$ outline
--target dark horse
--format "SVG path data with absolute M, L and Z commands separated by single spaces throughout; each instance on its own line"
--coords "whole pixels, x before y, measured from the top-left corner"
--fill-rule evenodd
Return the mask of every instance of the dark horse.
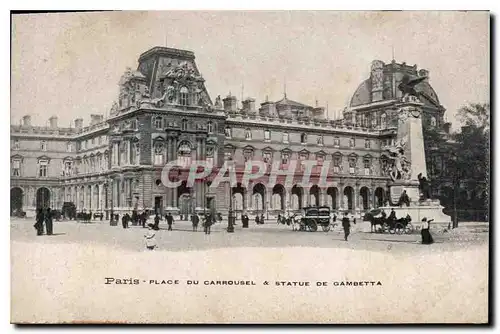
M 383 231 L 387 230 L 392 231 L 402 228 L 403 230 L 407 229 L 408 225 L 412 220 L 409 214 L 405 217 L 394 220 L 389 220 L 388 218 L 380 217 L 376 217 L 369 213 L 365 215 L 365 221 L 370 221 L 371 225 L 371 232 L 373 232 L 375 226 L 375 231 L 377 230 L 376 226 L 379 225 Z

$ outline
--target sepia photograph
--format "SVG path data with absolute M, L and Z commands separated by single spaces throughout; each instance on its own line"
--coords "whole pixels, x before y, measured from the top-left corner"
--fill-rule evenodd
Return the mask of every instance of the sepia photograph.
M 183 11 L 120 11 L 11 13 L 10 168 L 10 323 L 17 324 L 489 324 L 490 220 L 490 12 L 478 11 Z

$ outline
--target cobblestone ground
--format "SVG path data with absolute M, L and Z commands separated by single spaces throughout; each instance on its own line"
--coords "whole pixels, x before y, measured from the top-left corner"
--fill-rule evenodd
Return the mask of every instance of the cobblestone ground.
M 359 224 L 353 227 L 348 242 L 343 241 L 343 230 L 338 226 L 328 232 L 321 231 L 309 232 L 293 231 L 291 227 L 274 223 L 269 223 L 262 225 L 256 225 L 251 223 L 249 229 L 243 229 L 239 221 L 235 227 L 235 233 L 226 233 L 227 222 L 217 223 L 212 226 L 211 235 L 205 235 L 201 224 L 197 232 L 193 232 L 190 222 L 178 221 L 173 224 L 173 231 L 168 231 L 166 222 L 162 221 L 157 236 L 158 250 L 176 251 L 197 250 L 231 247 L 305 247 L 357 249 L 403 253 L 408 252 L 413 253 L 431 247 L 437 250 L 454 250 L 488 244 L 489 232 L 488 223 L 461 223 L 459 228 L 447 232 L 437 231 L 432 232 L 435 243 L 429 246 L 420 244 L 420 235 L 418 231 L 412 234 L 404 234 L 400 235 L 362 232 Z M 33 219 L 20 219 L 12 218 L 11 223 L 11 241 L 29 241 L 37 243 L 79 243 L 104 245 L 117 249 L 140 250 L 144 248 L 143 234 L 147 230 L 137 226 L 131 226 L 127 229 L 123 229 L 121 225 L 115 226 L 110 226 L 108 221 L 94 221 L 90 223 L 84 223 L 72 221 L 54 222 L 54 236 L 36 236 Z

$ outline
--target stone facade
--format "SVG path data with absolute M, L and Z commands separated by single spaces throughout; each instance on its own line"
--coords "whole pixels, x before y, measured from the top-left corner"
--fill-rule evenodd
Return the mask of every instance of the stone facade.
M 284 97 L 277 102 L 266 101 L 256 110 L 254 98 L 246 98 L 239 109 L 237 99 L 230 94 L 222 100 L 219 96 L 212 102 L 196 64 L 194 52 L 162 47 L 156 47 L 140 55 L 138 71 L 127 70 L 120 81 L 119 101 L 113 105 L 108 119 L 94 114 L 90 125 L 83 127 L 82 120 L 77 119 L 73 128 L 58 128 L 56 117 L 52 118 L 50 127 L 32 126 L 28 115 L 20 126 L 11 126 L 11 208 L 20 207 L 31 215 L 36 207 L 49 206 L 61 209 L 63 202 L 73 202 L 79 210 L 121 213 L 146 209 L 179 213 L 212 210 L 227 214 L 231 193 L 236 212 L 263 213 L 271 216 L 296 210 L 308 205 L 327 205 L 337 210 L 362 211 L 384 204 L 389 181 L 385 149 L 393 144 L 397 129 L 394 123 L 396 99 L 393 88 L 401 78 L 389 76 L 401 69 L 416 74 L 416 68 L 394 63 L 387 65 L 381 62 L 373 63 L 371 77 L 360 86 L 340 120 L 325 119 L 324 108 L 309 106 Z M 199 181 L 190 189 L 183 183 L 176 189 L 168 189 L 161 183 L 161 172 L 165 164 L 176 159 L 182 164 L 175 177 L 180 181 L 185 180 L 192 160 L 206 160 L 218 168 L 228 159 L 239 165 L 252 158 L 268 162 L 279 161 L 284 167 L 292 160 L 313 159 L 331 162 L 328 180 L 335 185 L 325 189 L 314 183 L 320 172 L 319 168 L 313 170 L 312 185 L 306 189 L 296 185 L 286 188 L 279 183 L 267 189 L 265 178 L 244 188 L 239 185 L 231 189 L 228 183 L 220 184 L 217 189 L 210 188 L 210 180 Z M 426 81 L 422 86 L 428 99 L 424 100 L 428 122 L 442 125 L 444 109 Z

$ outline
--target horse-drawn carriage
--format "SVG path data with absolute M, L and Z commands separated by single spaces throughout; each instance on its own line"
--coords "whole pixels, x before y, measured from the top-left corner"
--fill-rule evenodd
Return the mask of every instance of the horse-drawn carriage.
M 408 213 L 405 217 L 400 218 L 392 219 L 386 216 L 381 209 L 373 209 L 365 214 L 364 221 L 369 221 L 371 224 L 371 232 L 375 232 L 380 231 L 381 233 L 400 234 L 409 234 L 413 233 L 414 229 L 413 225 L 411 223 L 411 217 Z M 377 230 L 377 225 L 381 226 Z
M 305 207 L 303 210 L 303 215 L 299 221 L 299 231 L 309 231 L 313 232 L 317 231 L 319 225 L 325 233 L 330 230 L 330 208 L 325 206 L 321 206 L 319 207 Z

